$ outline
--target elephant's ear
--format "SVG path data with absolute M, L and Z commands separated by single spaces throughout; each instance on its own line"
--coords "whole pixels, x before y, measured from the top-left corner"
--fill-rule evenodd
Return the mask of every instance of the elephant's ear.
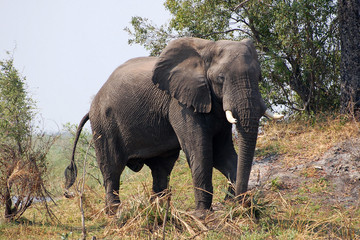
M 211 92 L 206 77 L 204 62 L 199 52 L 200 50 L 205 48 L 206 44 L 211 41 L 193 38 L 181 38 L 183 39 L 174 40 L 164 49 L 160 56 L 158 61 L 155 66 L 152 79 L 154 83 L 160 89 L 166 92 L 183 104 L 188 107 L 193 106 L 196 112 L 209 113 L 211 109 Z

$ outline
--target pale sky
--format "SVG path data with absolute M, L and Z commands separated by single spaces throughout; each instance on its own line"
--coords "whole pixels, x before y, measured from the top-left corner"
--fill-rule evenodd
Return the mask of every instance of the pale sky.
M 7 59 L 6 51 L 14 51 L 14 58 L 15 66 L 27 80 L 28 90 L 36 101 L 47 131 L 56 131 L 60 129 L 65 122 L 78 123 L 89 110 L 91 100 L 115 68 L 130 58 L 148 55 L 148 52 L 138 45 L 131 46 L 127 44 L 129 36 L 123 29 L 130 25 L 131 17 L 136 16 L 146 17 L 159 26 L 170 19 L 170 15 L 163 6 L 164 0 L 97 0 L 0 0 L 0 59 Z

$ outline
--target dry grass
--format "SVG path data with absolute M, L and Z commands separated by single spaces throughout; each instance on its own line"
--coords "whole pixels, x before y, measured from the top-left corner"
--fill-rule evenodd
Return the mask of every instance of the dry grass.
M 52 144 L 55 139 L 49 137 L 48 141 L 42 140 L 40 147 L 36 148 L 31 145 L 31 138 L 29 139 L 30 144 L 22 151 L 19 150 L 11 144 L 0 144 L 0 201 L 5 207 L 4 217 L 8 220 L 11 221 L 19 219 L 26 210 L 31 206 L 33 202 L 39 199 L 43 200 L 51 197 L 45 186 L 45 182 L 44 177 L 47 173 L 46 160 L 46 156 Z M 54 217 L 49 208 L 47 208 L 47 212 L 50 216 Z M 47 207 L 47 202 L 45 201 L 42 203 Z
M 303 206 L 295 206 L 283 195 L 278 193 L 265 197 L 261 191 L 256 191 L 249 194 L 252 201 L 251 208 L 245 208 L 235 203 L 215 203 L 215 211 L 210 213 L 204 220 L 200 220 L 193 216 L 191 211 L 187 211 L 181 208 L 177 208 L 172 200 L 168 203 L 168 195 L 151 203 L 147 199 L 147 193 L 138 193 L 137 198 L 133 196 L 124 200 L 116 217 L 107 217 L 97 201 L 88 201 L 85 207 L 86 223 L 88 231 L 88 238 L 95 236 L 99 239 L 164 239 L 191 239 L 358 239 L 360 235 L 360 214 L 341 207 L 325 215 L 317 213 L 310 204 Z M 0 225 L 0 235 L 2 239 L 78 239 L 81 235 L 81 223 L 78 199 L 71 200 L 61 200 L 55 212 L 61 219 L 61 224 L 50 223 L 44 215 L 26 215 L 26 219 L 34 220 L 24 220 L 18 223 Z M 96 197 L 89 192 L 88 198 Z
M 284 161 L 289 167 L 300 164 L 305 159 L 316 159 L 336 144 L 342 142 L 347 139 L 358 137 L 360 132 L 359 123 L 353 121 L 347 116 L 336 116 L 323 114 L 316 117 L 313 117 L 293 119 L 281 122 L 267 122 L 263 127 L 257 143 L 257 155 L 261 157 L 268 155 L 275 154 L 282 155 Z
M 170 193 L 161 198 L 158 198 L 153 202 L 149 204 L 148 199 L 144 198 L 144 195 L 139 195 L 139 198 L 132 198 L 121 204 L 121 209 L 118 213 L 117 217 L 113 219 L 106 229 L 105 234 L 114 237 L 121 239 L 202 239 L 210 234 L 218 234 L 231 238 L 243 235 L 243 225 L 254 224 L 257 220 L 255 215 L 258 214 L 254 204 L 249 208 L 245 208 L 238 204 L 232 203 L 216 203 L 216 211 L 208 212 L 204 219 L 200 219 L 194 215 L 192 211 L 186 211 L 175 206 L 171 200 L 171 193 Z
M 214 211 L 209 213 L 204 219 L 200 220 L 192 214 L 195 207 L 190 170 L 185 160 L 181 158 L 176 164 L 170 179 L 171 193 L 150 203 L 151 173 L 146 167 L 137 174 L 125 173 L 121 180 L 122 182 L 120 194 L 121 206 L 119 211 L 115 217 L 108 217 L 104 210 L 104 191 L 101 185 L 91 185 L 86 187 L 84 200 L 85 222 L 89 240 L 93 235 L 100 239 L 165 239 L 213 239 L 360 239 L 360 208 L 346 208 L 342 205 L 328 206 L 319 206 L 318 202 L 308 197 L 309 192 L 305 191 L 300 194 L 294 195 L 294 190 L 300 193 L 301 189 L 287 189 L 279 190 L 275 181 L 272 189 L 257 188 L 248 193 L 251 205 L 245 208 L 237 203 L 223 201 L 227 187 L 227 181 L 218 171 L 214 171 L 214 198 L 213 205 Z M 268 123 L 263 128 L 263 132 L 258 142 L 257 156 L 262 157 L 272 154 L 278 154 L 287 165 L 297 164 L 300 160 L 317 158 L 335 144 L 349 138 L 358 137 L 359 130 L 357 124 L 343 117 L 327 117 L 312 119 L 301 119 L 291 122 Z M 18 223 L 0 223 L 0 239 L 77 239 L 81 237 L 81 216 L 79 206 L 79 195 L 72 199 L 61 199 L 57 201 L 58 205 L 52 207 L 53 212 L 59 219 L 61 223 L 52 222 L 46 215 L 42 206 L 34 205 L 35 209 L 29 209 Z M 316 194 L 320 195 L 331 190 L 326 182 L 316 181 L 311 187 L 316 187 Z

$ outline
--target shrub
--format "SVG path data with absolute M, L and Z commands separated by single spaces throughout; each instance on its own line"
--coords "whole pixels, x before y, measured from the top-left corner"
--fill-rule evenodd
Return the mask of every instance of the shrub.
M 20 75 L 13 65 L 13 58 L 8 60 L 0 61 L 0 200 L 5 206 L 5 219 L 10 220 L 16 220 L 29 208 L 34 201 L 41 201 L 46 207 L 47 211 L 51 216 L 51 212 L 46 201 L 51 198 L 45 187 L 44 177 L 47 171 L 47 165 L 46 156 L 56 137 L 47 135 L 41 131 L 34 127 L 35 111 L 35 104 L 26 91 L 25 78 Z

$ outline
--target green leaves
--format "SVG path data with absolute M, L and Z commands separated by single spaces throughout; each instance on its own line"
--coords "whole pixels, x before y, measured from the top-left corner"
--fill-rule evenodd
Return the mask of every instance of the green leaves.
M 5 143 L 14 145 L 20 147 L 20 143 L 24 140 L 25 136 L 29 134 L 31 121 L 34 116 L 33 110 L 34 108 L 34 103 L 32 99 L 27 96 L 28 94 L 25 89 L 25 77 L 22 77 L 13 65 L 13 59 L 11 58 L 0 62 L 0 133 L 0 143 Z
M 339 56 L 338 41 L 335 25 L 336 4 L 332 1 L 317 0 L 309 1 L 263 1 L 263 5 L 267 5 L 269 10 L 262 9 L 258 6 L 248 5 L 244 8 L 247 13 L 249 21 L 248 22 L 251 29 L 256 40 L 260 49 L 265 53 L 262 55 L 263 77 L 274 86 L 263 89 L 265 95 L 272 93 L 274 87 L 282 90 L 278 92 L 279 97 L 271 98 L 273 104 L 283 104 L 290 108 L 303 108 L 309 111 L 327 110 L 330 108 L 338 107 L 338 93 L 339 78 L 338 75 L 339 71 L 338 62 L 339 58 L 333 56 Z
M 166 8 L 173 14 L 174 18 L 171 19 L 170 26 L 176 31 L 181 32 L 185 31 L 191 33 L 192 36 L 212 39 L 217 40 L 225 38 L 227 34 L 225 32 L 230 29 L 229 27 L 229 23 L 231 16 L 231 12 L 229 9 L 231 5 L 228 1 L 214 0 L 207 0 L 203 1 L 199 0 L 184 0 L 180 1 L 174 0 L 167 0 L 165 4 Z
M 134 38 L 127 40 L 130 45 L 134 44 L 138 44 L 143 45 L 145 49 L 150 51 L 150 56 L 156 56 L 160 54 L 161 50 L 165 47 L 169 40 L 173 38 L 171 34 L 172 33 L 172 29 L 166 25 L 163 25 L 159 27 L 153 25 L 153 23 L 146 18 L 135 16 L 137 17 L 132 17 L 131 23 L 133 30 L 127 27 L 127 28 L 123 29 L 130 34 Z

